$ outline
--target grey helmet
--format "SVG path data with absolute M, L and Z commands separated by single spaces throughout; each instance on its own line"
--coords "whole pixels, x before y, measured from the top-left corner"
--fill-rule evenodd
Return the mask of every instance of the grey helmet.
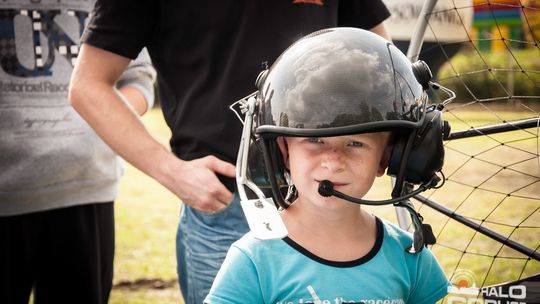
M 256 82 L 258 90 L 256 96 L 257 108 L 254 114 L 252 131 L 258 150 L 250 152 L 251 161 L 248 170 L 253 181 L 262 187 L 270 185 L 275 199 L 280 206 L 285 207 L 290 203 L 283 196 L 281 189 L 286 186 L 285 169 L 275 139 L 280 136 L 322 137 L 346 135 L 366 132 L 389 131 L 398 134 L 388 173 L 397 177 L 399 185 L 394 191 L 400 192 L 402 182 L 422 183 L 431 178 L 442 166 L 444 154 L 442 143 L 443 124 L 438 111 L 428 107 L 427 87 L 432 75 L 424 62 L 412 64 L 402 52 L 389 41 L 371 32 L 355 28 L 330 28 L 313 33 L 299 40 L 284 51 L 271 67 L 260 74 Z M 414 138 L 426 128 L 426 121 L 431 121 L 427 133 L 434 133 L 437 138 L 431 142 L 418 143 Z

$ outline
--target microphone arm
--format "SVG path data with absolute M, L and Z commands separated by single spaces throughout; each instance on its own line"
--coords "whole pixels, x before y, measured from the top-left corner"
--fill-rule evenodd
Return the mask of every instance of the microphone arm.
M 415 211 L 414 207 L 408 199 L 426 190 L 436 186 L 440 180 L 439 176 L 434 175 L 431 180 L 426 183 L 421 184 L 416 190 L 412 191 L 408 187 L 404 188 L 408 190 L 406 194 L 396 198 L 381 200 L 366 200 L 352 197 L 334 189 L 333 183 L 327 180 L 324 180 L 319 183 L 318 191 L 320 195 L 326 197 L 334 196 L 353 203 L 376 206 L 391 204 L 404 208 L 408 211 L 412 219 L 414 229 L 412 246 L 406 249 L 407 252 L 412 253 L 417 253 L 423 250 L 424 246 L 427 244 L 435 244 L 436 239 L 429 225 L 423 223 L 423 218 L 419 213 Z
M 431 180 L 427 182 L 420 185 L 417 189 L 399 197 L 390 199 L 382 200 L 366 200 L 353 197 L 336 190 L 335 191 L 333 183 L 327 180 L 324 180 L 319 183 L 318 191 L 321 196 L 325 197 L 334 196 L 354 203 L 366 205 L 378 206 L 390 204 L 395 204 L 412 197 L 431 188 L 435 186 L 439 183 L 440 179 L 438 176 L 434 175 Z

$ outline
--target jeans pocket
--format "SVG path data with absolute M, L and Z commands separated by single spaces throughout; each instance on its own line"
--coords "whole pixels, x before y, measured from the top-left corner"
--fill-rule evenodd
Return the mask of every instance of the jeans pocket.
M 232 235 L 235 237 L 239 237 L 248 231 L 248 225 L 241 206 L 239 196 L 235 194 L 231 202 L 223 209 L 215 213 L 208 213 L 199 211 L 189 207 L 186 211 L 187 226 L 194 226 L 198 227 L 202 230 L 208 230 L 210 234 L 217 233 L 217 234 Z
M 203 216 L 211 218 L 214 217 L 219 217 L 228 212 L 228 210 L 232 207 L 233 203 L 239 199 L 238 195 L 235 193 L 234 192 L 231 200 L 230 200 L 226 206 L 218 211 L 212 212 L 200 211 L 196 211 L 199 213 Z
M 184 207 L 179 227 L 177 242 L 178 273 L 184 276 L 180 281 L 184 295 L 189 299 L 195 299 L 195 302 L 186 301 L 186 303 L 201 303 L 206 295 L 217 272 L 231 244 L 245 234 L 249 229 L 241 207 L 239 197 L 236 193 L 227 207 L 216 213 L 204 213 L 186 205 Z

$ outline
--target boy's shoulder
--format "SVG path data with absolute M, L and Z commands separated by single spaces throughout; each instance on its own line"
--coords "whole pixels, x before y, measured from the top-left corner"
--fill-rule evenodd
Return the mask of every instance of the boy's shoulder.
M 397 225 L 385 219 L 379 218 L 382 224 L 384 231 L 384 241 L 394 242 L 403 248 L 407 248 L 411 246 L 413 241 L 413 234 L 401 228 Z
M 430 249 L 426 247 L 421 252 L 414 254 L 408 253 L 407 250 L 413 245 L 413 236 L 411 232 L 406 231 L 395 224 L 387 220 L 381 219 L 384 229 L 384 234 L 383 247 L 386 252 L 390 251 L 394 253 L 401 253 L 399 254 L 407 264 L 414 265 L 418 263 L 435 260 L 435 258 Z
M 238 240 L 231 245 L 241 251 L 248 256 L 252 258 L 255 257 L 265 256 L 271 254 L 277 250 L 279 252 L 283 250 L 286 244 L 282 239 L 266 240 L 261 240 L 254 237 L 252 232 L 250 231 L 243 236 Z
M 389 237 L 405 241 L 406 242 L 412 242 L 413 238 L 412 233 L 403 229 L 396 224 L 391 222 L 388 220 L 381 218 L 379 218 L 383 225 L 385 232 Z

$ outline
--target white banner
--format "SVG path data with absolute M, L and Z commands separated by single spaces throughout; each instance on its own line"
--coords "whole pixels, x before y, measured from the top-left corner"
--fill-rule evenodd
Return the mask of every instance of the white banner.
M 424 41 L 432 42 L 436 41 L 447 42 L 458 42 L 468 40 L 467 32 L 471 27 L 473 19 L 473 11 L 472 0 L 439 0 L 432 13 L 429 20 L 429 24 L 426 30 Z M 423 0 L 383 0 L 390 11 L 392 15 L 385 23 L 387 29 L 393 40 L 400 41 L 409 41 L 413 32 L 424 2 Z

